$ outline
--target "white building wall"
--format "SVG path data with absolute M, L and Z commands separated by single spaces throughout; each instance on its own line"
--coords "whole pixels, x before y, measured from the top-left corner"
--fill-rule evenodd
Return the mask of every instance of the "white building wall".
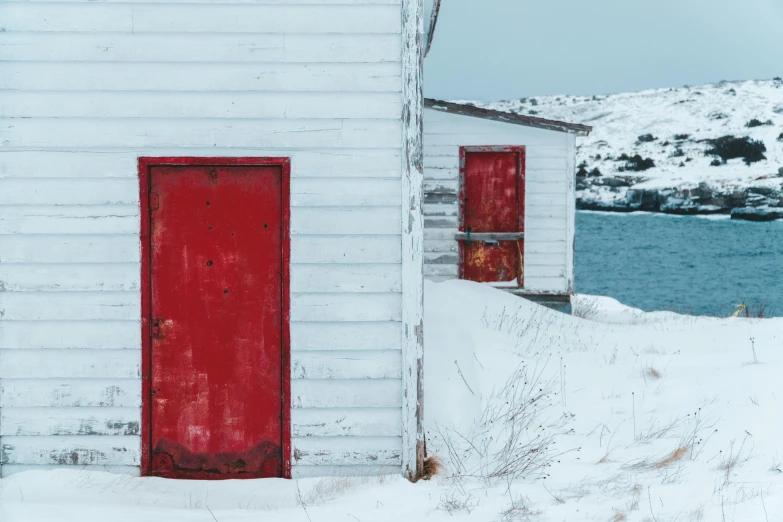
M 575 203 L 574 188 L 575 135 L 562 132 L 546 130 L 474 117 L 446 113 L 433 109 L 424 109 L 425 243 L 425 277 L 435 281 L 458 278 L 458 242 L 453 238 L 458 230 L 459 146 L 524 145 L 526 149 L 525 236 L 524 253 L 524 291 L 532 293 L 566 294 L 573 286 L 573 243 Z
M 396 472 L 401 467 L 401 9 L 399 0 L 267 0 L 112 1 L 66 0 L 51 2 L 6 0 L 0 3 L 0 473 L 69 464 L 138 473 L 140 462 L 140 272 L 137 156 L 286 156 L 291 158 L 291 234 L 292 462 L 295 477 L 370 466 Z

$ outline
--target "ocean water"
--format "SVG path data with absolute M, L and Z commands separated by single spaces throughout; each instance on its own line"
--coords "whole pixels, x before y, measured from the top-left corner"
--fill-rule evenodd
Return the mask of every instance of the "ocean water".
M 645 213 L 622 214 L 579 211 L 576 216 L 575 265 L 575 288 L 577 293 L 611 296 L 625 304 L 648 311 L 667 310 L 699 315 L 726 316 L 734 312 L 740 303 L 746 304 L 754 316 L 762 306 L 766 317 L 783 317 L 783 221 L 760 223 L 731 220 L 724 217 L 684 217 Z

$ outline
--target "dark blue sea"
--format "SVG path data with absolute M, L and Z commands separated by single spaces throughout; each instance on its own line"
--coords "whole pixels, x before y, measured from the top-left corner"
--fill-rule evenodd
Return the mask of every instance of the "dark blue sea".
M 684 217 L 646 213 L 621 214 L 588 212 L 576 212 L 575 285 L 577 293 L 611 296 L 625 304 L 648 311 L 663 310 L 699 315 L 726 316 L 735 311 L 738 303 L 746 304 L 754 317 L 762 307 L 766 317 L 783 316 L 783 221 L 760 223 L 688 216 Z

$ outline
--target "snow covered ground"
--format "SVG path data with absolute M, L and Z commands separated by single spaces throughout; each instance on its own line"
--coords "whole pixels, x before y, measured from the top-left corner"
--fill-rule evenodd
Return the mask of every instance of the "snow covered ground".
M 583 96 L 548 96 L 490 103 L 470 102 L 482 107 L 592 125 L 595 130 L 578 144 L 577 163 L 583 163 L 587 173 L 597 168 L 601 175 L 581 178 L 578 194 L 581 205 L 587 208 L 612 207 L 619 208 L 628 207 L 629 190 L 650 191 L 673 197 L 656 204 L 664 210 L 685 206 L 678 199 L 694 200 L 702 206 L 723 208 L 769 206 L 783 206 L 783 177 L 779 177 L 779 170 L 783 165 L 783 80 L 722 82 L 716 84 L 587 97 Z M 729 135 L 763 141 L 766 159 L 747 166 L 740 158 L 719 166 L 710 166 L 715 157 L 704 155 L 710 145 L 704 141 Z M 627 162 L 618 160 L 623 154 L 653 159 L 655 167 L 639 172 L 618 170 Z M 701 191 L 683 193 L 682 189 L 698 188 L 702 184 Z M 761 125 L 753 127 L 746 126 L 755 118 Z M 651 134 L 651 142 L 640 138 Z M 679 188 L 678 194 L 669 194 Z
M 141 478 L 74 470 L 26 472 L 0 480 L 0 519 L 4 521 L 66 521 L 305 521 L 309 522 L 447 520 L 508 521 L 774 521 L 783 520 L 783 428 L 777 394 L 783 398 L 783 319 L 716 319 L 636 311 L 607 298 L 579 297 L 574 306 L 579 317 L 562 315 L 490 287 L 463 281 L 425 284 L 425 412 L 428 453 L 443 458 L 446 473 L 431 481 L 411 484 L 399 477 L 381 477 L 203 482 Z

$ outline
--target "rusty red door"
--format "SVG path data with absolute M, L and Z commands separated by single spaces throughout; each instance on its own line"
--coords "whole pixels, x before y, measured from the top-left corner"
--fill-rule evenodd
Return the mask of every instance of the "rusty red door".
M 287 475 L 285 456 L 287 371 L 285 340 L 287 315 L 284 303 L 284 272 L 287 273 L 284 170 L 282 165 L 151 165 L 147 167 L 148 200 L 147 285 L 149 347 L 146 373 L 149 446 L 146 450 L 149 474 L 166 477 L 198 479 L 279 477 Z
M 519 287 L 523 287 L 523 279 L 525 175 L 525 148 L 518 146 L 501 146 L 497 147 L 460 147 L 460 278 L 480 282 L 500 282 L 517 281 Z

